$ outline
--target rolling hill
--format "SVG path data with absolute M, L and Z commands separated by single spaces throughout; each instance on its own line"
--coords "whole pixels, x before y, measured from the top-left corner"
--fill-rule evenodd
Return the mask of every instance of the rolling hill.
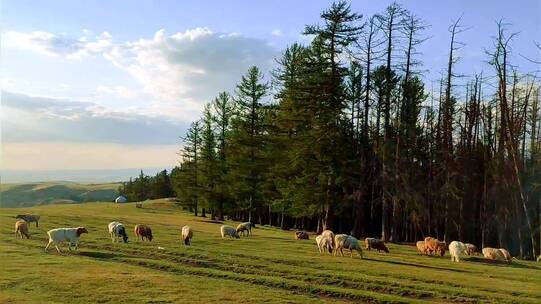
M 512 265 L 489 263 L 481 257 L 466 257 L 462 263 L 452 263 L 447 253 L 445 257 L 420 256 L 412 245 L 389 244 L 390 254 L 364 251 L 364 259 L 318 254 L 314 240 L 300 241 L 293 240 L 293 232 L 258 225 L 252 236 L 239 239 L 220 239 L 219 228 L 221 224 L 188 214 L 172 203 L 163 199 L 143 204 L 143 208 L 137 208 L 132 204 L 93 203 L 72 205 L 49 205 L 20 209 L 0 208 L 0 249 L 3 261 L 0 270 L 0 302 L 5 303 L 279 303 L 445 303 L 454 302 L 477 303 L 538 303 L 541 296 L 541 265 L 535 262 L 515 261 Z M 66 246 L 64 255 L 60 255 L 53 249 L 46 254 L 43 250 L 47 241 L 46 231 L 53 228 L 85 226 L 90 233 L 82 235 L 79 251 L 68 252 Z M 14 215 L 21 212 L 41 214 L 40 228 L 30 225 L 31 239 L 16 239 L 13 234 Z M 122 221 L 127 227 L 130 239 L 128 243 L 112 243 L 107 231 L 107 224 L 114 220 Z M 148 224 L 153 229 L 154 239 L 151 243 L 136 240 L 132 233 L 134 224 Z M 184 247 L 180 241 L 180 226 L 189 224 L 195 232 L 192 247 Z M 238 223 L 224 222 L 230 226 Z
M 9 207 L 28 207 L 37 205 L 56 204 L 65 204 L 98 201 L 113 201 L 117 196 L 120 183 L 88 184 L 83 184 L 67 182 L 44 182 L 42 183 L 8 184 L 0 184 L 0 207 L 6 208 Z

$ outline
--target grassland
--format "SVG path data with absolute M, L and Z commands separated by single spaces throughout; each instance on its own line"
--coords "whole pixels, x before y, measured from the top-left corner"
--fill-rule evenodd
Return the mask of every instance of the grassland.
M 119 183 L 87 184 L 83 184 L 67 182 L 44 182 L 40 183 L 6 184 L 0 184 L 0 207 L 10 207 L 14 208 L 19 207 L 28 207 L 37 205 L 52 204 L 65 204 L 86 202 L 95 201 L 112 201 L 117 197 L 118 193 Z
M 365 252 L 365 259 L 319 255 L 314 241 L 295 241 L 292 237 L 293 233 L 267 227 L 257 227 L 252 237 L 235 240 L 222 240 L 219 234 L 219 224 L 191 216 L 168 202 L 155 201 L 138 210 L 131 204 L 92 203 L 73 205 L 51 205 L 20 209 L 0 208 L 0 251 L 3 255 L 0 270 L 0 303 L 7 303 L 214 303 L 336 303 L 383 302 L 387 303 L 450 302 L 541 303 L 541 264 L 520 261 L 509 265 L 487 263 L 481 258 L 467 258 L 461 263 L 451 263 L 449 257 L 430 257 L 418 255 L 412 246 L 390 244 L 390 254 Z M 52 228 L 85 225 L 90 233 L 83 235 L 79 251 L 60 255 L 53 250 L 45 254 L 46 231 Z M 14 215 L 21 212 L 33 212 L 42 216 L 39 229 L 31 225 L 31 240 L 15 239 L 13 233 Z M 111 243 L 106 227 L 111 220 L 118 220 L 124 223 L 130 231 L 130 240 L 128 244 Z M 145 223 L 153 228 L 155 239 L 151 244 L 135 241 L 131 230 L 137 223 Z M 195 230 L 193 245 L 187 249 L 180 243 L 180 227 L 187 224 Z

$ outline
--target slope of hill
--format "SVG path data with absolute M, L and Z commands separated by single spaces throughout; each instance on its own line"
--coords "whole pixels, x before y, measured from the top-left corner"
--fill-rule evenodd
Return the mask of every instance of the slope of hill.
M 511 265 L 488 263 L 480 257 L 470 257 L 459 263 L 452 263 L 448 255 L 441 257 L 420 256 L 413 246 L 390 244 L 390 254 L 364 251 L 364 259 L 319 254 L 312 236 L 309 241 L 293 241 L 293 232 L 258 226 L 253 232 L 253 236 L 239 239 L 220 239 L 219 224 L 187 214 L 171 203 L 161 200 L 147 203 L 140 209 L 131 204 L 93 203 L 74 205 L 53 205 L 19 209 L 0 209 L 0 249 L 3 267 L 0 267 L 0 303 L 241 303 L 356 303 L 360 302 L 389 303 L 444 303 L 451 302 L 538 303 L 541 296 L 541 265 L 533 262 L 516 261 Z M 47 241 L 46 233 L 50 228 L 84 226 L 90 231 L 82 237 L 79 251 L 66 252 L 61 256 L 53 249 L 45 254 L 43 250 Z M 30 226 L 31 239 L 16 239 L 13 235 L 14 215 L 21 212 L 31 212 L 41 215 L 40 227 Z M 107 224 L 115 219 L 126 224 L 130 238 L 129 243 L 112 243 L 107 231 Z M 136 240 L 132 233 L 134 225 L 143 223 L 152 227 L 155 239 L 150 243 Z M 184 247 L 180 241 L 180 226 L 189 224 L 195 232 L 192 247 Z
M 115 199 L 118 194 L 117 188 L 121 185 L 118 183 L 91 184 L 82 184 L 67 182 L 44 182 L 42 183 L 12 184 L 4 184 L 0 185 L 0 207 L 28 207 L 36 205 L 63 203 L 75 203 L 95 201 L 111 201 Z

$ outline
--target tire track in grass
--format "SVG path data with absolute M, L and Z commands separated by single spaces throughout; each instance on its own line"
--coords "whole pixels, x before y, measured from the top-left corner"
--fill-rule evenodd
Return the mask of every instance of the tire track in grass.
M 102 245 L 98 246 L 87 244 L 87 248 L 99 250 L 95 252 L 87 252 L 76 254 L 80 256 L 107 261 L 111 260 L 118 261 L 123 261 L 123 259 L 137 259 L 141 260 L 156 259 L 163 262 L 170 263 L 178 263 L 195 268 L 210 269 L 225 272 L 231 275 L 235 273 L 239 274 L 271 277 L 299 281 L 309 284 L 315 283 L 324 286 L 317 287 L 321 289 L 338 287 L 342 290 L 360 289 L 382 294 L 390 294 L 411 299 L 429 299 L 433 300 L 438 299 L 465 302 L 477 302 L 480 300 L 493 301 L 496 297 L 473 296 L 466 294 L 462 296 L 441 294 L 423 291 L 412 292 L 406 287 L 397 283 L 396 289 L 391 286 L 381 286 L 381 281 L 374 284 L 359 279 L 343 278 L 334 276 L 331 278 L 322 278 L 319 273 L 313 274 L 291 274 L 273 271 L 273 275 L 269 276 L 269 272 L 264 265 L 255 265 L 260 269 L 247 268 L 246 265 L 225 265 L 217 261 L 211 259 L 201 260 L 200 257 L 194 258 L 186 254 L 178 252 L 167 252 L 163 253 L 159 252 L 145 253 L 141 252 L 141 248 L 123 248 L 118 252 L 119 248 L 112 245 Z M 102 252 L 104 248 L 111 252 Z M 337 292 L 333 292 L 328 296 L 332 296 Z

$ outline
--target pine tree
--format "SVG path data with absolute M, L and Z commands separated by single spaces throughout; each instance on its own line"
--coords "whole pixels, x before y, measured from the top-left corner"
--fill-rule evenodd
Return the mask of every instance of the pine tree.
M 263 97 L 267 94 L 268 85 L 263 82 L 262 75 L 258 68 L 254 66 L 249 69 L 246 75 L 242 76 L 241 82 L 237 85 L 235 102 L 238 112 L 233 121 L 233 129 L 231 141 L 231 156 L 228 161 L 230 161 L 230 182 L 233 194 L 240 204 L 242 209 L 248 212 L 248 220 L 252 221 L 253 212 L 259 210 L 262 205 L 262 175 L 264 167 L 263 153 L 263 132 L 262 113 L 261 113 Z
M 214 110 L 213 120 L 217 130 L 216 138 L 218 149 L 217 165 L 215 169 L 218 172 L 215 189 L 217 202 L 218 201 L 217 210 L 218 220 L 224 220 L 224 207 L 230 199 L 230 195 L 228 187 L 227 178 L 229 169 L 227 161 L 230 153 L 229 144 L 230 146 L 230 136 L 231 120 L 235 110 L 234 105 L 229 94 L 226 92 L 221 92 L 214 100 L 212 105 Z
M 194 214 L 196 217 L 198 214 L 198 203 L 201 195 L 200 180 L 200 168 L 201 148 L 202 142 L 200 121 L 192 123 L 186 135 L 183 139 L 184 145 L 181 154 L 183 158 L 183 167 L 185 175 L 183 176 L 182 180 L 186 181 L 184 186 L 186 189 L 185 197 L 190 208 L 193 208 Z

